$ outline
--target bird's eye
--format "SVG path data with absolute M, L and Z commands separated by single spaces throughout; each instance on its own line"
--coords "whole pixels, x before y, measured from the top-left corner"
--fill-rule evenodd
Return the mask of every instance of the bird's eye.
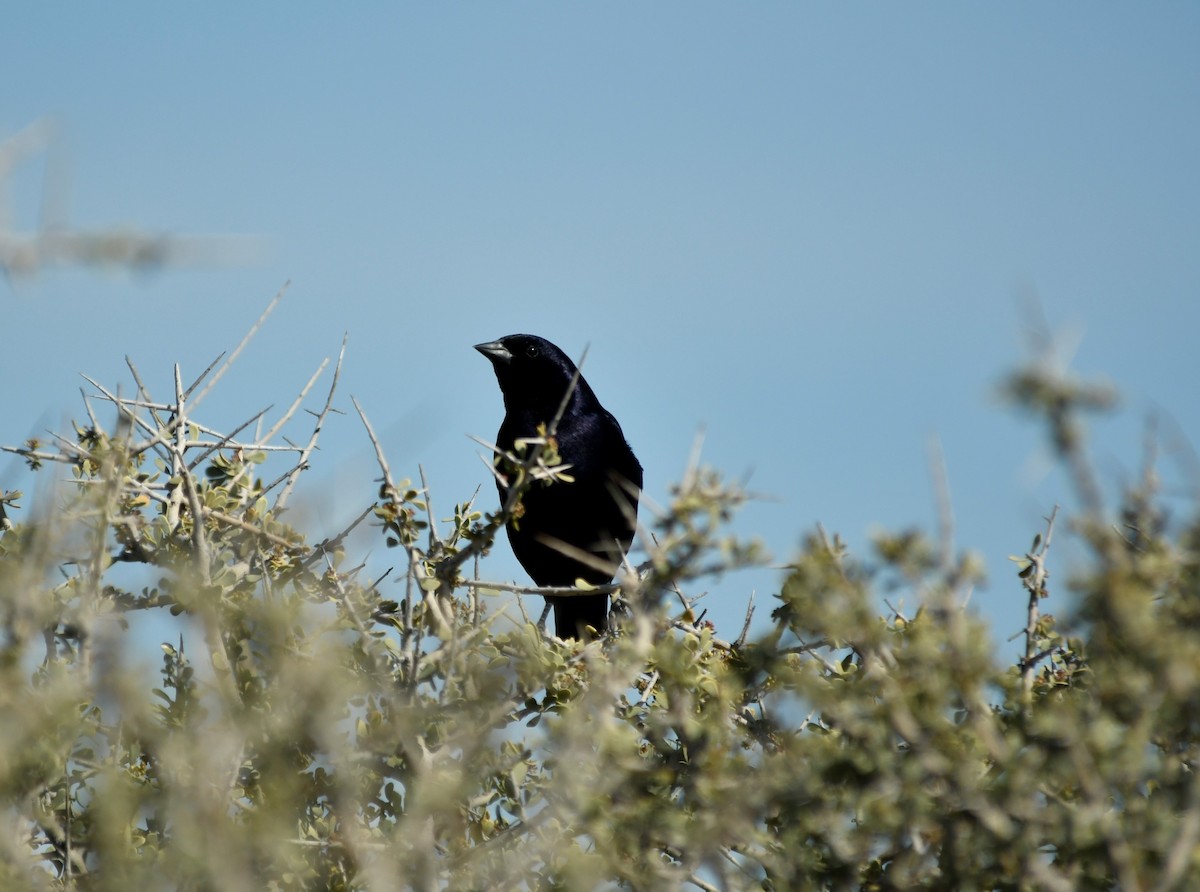
M 525 354 L 527 357 L 532 359 L 537 357 L 539 354 L 539 350 L 536 345 L 530 344 L 525 349 Z

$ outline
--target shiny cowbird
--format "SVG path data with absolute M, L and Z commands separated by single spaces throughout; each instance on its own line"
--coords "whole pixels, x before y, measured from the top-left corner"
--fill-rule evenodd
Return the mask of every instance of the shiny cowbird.
M 507 525 L 508 538 L 518 560 L 537 586 L 572 586 L 580 579 L 595 586 L 610 583 L 633 538 L 638 500 L 643 481 L 642 469 L 614 416 L 603 407 L 570 358 L 554 344 L 535 335 L 515 334 L 474 347 L 491 361 L 504 399 L 506 414 L 494 444 L 502 451 L 513 453 L 519 440 L 539 437 L 539 427 L 548 430 L 566 399 L 553 439 L 570 480 L 535 481 L 527 489 Z M 603 632 L 607 620 L 608 596 L 598 595 L 547 598 L 554 609 L 556 633 L 563 638 L 585 637 L 587 627 Z M 504 462 L 499 460 L 497 486 L 502 506 L 508 495 Z

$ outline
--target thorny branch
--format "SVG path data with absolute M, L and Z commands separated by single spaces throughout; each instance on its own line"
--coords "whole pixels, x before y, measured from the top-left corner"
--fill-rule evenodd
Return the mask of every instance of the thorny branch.
M 1032 691 L 1036 665 L 1053 651 L 1039 652 L 1039 640 L 1040 600 L 1048 596 L 1047 586 L 1049 571 L 1046 566 L 1046 557 L 1052 540 L 1055 521 L 1059 510 L 1057 504 L 1046 521 L 1046 534 L 1036 536 L 1031 549 L 1025 556 L 1026 563 L 1020 573 L 1022 584 L 1028 594 L 1026 625 L 1023 631 L 1025 638 L 1025 652 L 1020 664 L 1022 682 L 1027 695 Z

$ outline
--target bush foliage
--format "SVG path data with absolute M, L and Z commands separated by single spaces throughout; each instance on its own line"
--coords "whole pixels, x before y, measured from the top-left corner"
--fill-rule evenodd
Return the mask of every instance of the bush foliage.
M 258 417 L 228 434 L 205 426 L 196 412 L 225 365 L 157 403 L 133 367 L 133 398 L 100 388 L 72 435 L 14 448 L 43 476 L 71 476 L 28 512 L 9 494 L 0 552 L 0 884 L 5 889 L 955 889 L 1200 889 L 1200 560 L 1200 522 L 1169 518 L 1152 468 L 1108 510 L 1088 465 L 1080 415 L 1104 406 L 1106 393 L 1035 363 L 1008 380 L 1011 400 L 1043 421 L 1075 487 L 1076 509 L 1049 518 L 1010 577 L 1014 595 L 1029 600 L 1024 656 L 1012 665 L 966 605 L 979 561 L 913 530 L 878 537 L 874 553 L 858 557 L 820 530 L 807 539 L 784 573 L 770 619 L 721 638 L 691 595 L 723 572 L 761 559 L 755 544 L 730 537 L 725 524 L 745 495 L 707 468 L 690 468 L 662 514 L 644 519 L 642 571 L 623 573 L 615 632 L 589 644 L 555 640 L 480 572 L 503 517 L 467 500 L 439 520 L 424 486 L 395 479 L 375 438 L 383 483 L 343 535 L 312 543 L 286 512 L 335 399 L 336 370 L 311 434 L 296 446 L 276 443 L 318 379 L 267 432 Z M 395 571 L 382 581 L 346 550 L 350 530 L 369 522 L 393 549 Z M 1052 543 L 1072 535 L 1082 552 L 1067 592 L 1051 586 Z M 1050 594 L 1071 608 L 1065 622 L 1044 611 Z M 907 616 L 885 606 L 898 593 L 919 608 Z M 91 411 L 96 398 L 117 421 L 105 427 Z M 554 464 L 552 447 L 523 460 Z M 146 672 L 153 647 L 162 670 Z

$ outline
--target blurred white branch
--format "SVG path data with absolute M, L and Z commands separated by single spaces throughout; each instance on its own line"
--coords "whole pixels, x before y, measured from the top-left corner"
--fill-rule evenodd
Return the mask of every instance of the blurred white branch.
M 241 265 L 257 261 L 265 252 L 266 240 L 260 236 L 226 235 L 181 235 L 149 232 L 128 226 L 112 226 L 89 230 L 74 228 L 68 223 L 65 174 L 53 151 L 59 130 L 52 120 L 42 119 L 0 143 L 0 270 L 11 276 L 30 275 L 51 267 L 104 266 L 142 269 L 190 266 Z M 21 163 L 42 154 L 47 156 L 38 226 L 34 229 L 17 229 L 9 182 Z

